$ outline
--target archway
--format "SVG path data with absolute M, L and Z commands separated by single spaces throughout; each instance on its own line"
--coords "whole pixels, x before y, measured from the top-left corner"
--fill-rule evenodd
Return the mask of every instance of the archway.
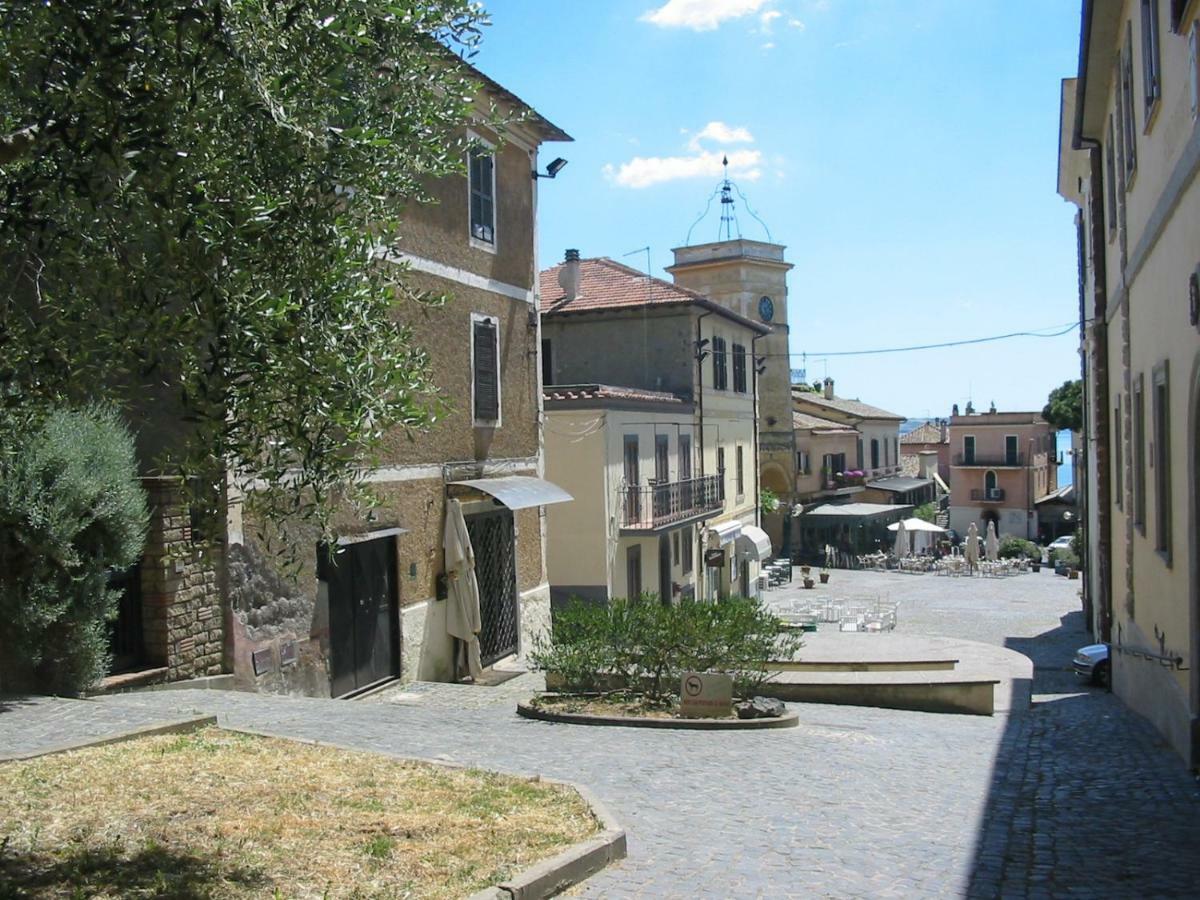
M 994 523 L 996 534 L 1000 536 L 1000 515 L 994 510 L 989 509 L 982 511 L 981 518 L 982 525 L 980 531 L 981 538 L 986 535 L 988 522 Z

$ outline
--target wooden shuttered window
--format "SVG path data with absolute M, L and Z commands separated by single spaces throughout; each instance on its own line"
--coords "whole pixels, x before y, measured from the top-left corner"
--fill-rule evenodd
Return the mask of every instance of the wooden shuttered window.
M 478 319 L 473 322 L 473 388 L 474 420 L 494 423 L 500 419 L 498 338 L 498 327 L 495 322 L 485 319 Z

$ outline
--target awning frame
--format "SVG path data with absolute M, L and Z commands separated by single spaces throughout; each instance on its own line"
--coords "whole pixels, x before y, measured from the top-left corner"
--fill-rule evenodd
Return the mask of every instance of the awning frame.
M 489 478 L 470 479 L 448 482 L 447 488 L 468 488 L 490 496 L 497 502 L 512 510 L 538 507 L 563 502 L 571 501 L 575 498 L 559 486 L 547 480 L 531 476 L 506 475 Z

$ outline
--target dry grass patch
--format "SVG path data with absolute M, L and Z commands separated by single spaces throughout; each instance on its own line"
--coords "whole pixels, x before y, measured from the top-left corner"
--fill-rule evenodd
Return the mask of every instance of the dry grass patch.
M 619 716 L 645 718 L 679 719 L 680 699 L 670 696 L 656 700 L 637 693 L 618 692 L 607 694 L 543 693 L 531 699 L 530 705 L 546 712 L 567 714 L 615 717 Z M 718 718 L 737 719 L 732 713 L 728 716 Z
M 62 897 L 461 897 L 500 881 L 600 830 L 586 803 L 574 791 L 554 785 L 475 770 L 459 770 L 206 728 L 190 734 L 159 736 L 0 765 L 0 896 Z

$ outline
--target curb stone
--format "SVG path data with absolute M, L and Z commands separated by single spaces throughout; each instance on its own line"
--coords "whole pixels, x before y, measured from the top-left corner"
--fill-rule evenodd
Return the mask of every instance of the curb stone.
M 549 712 L 518 702 L 517 713 L 521 717 L 554 723 L 596 726 L 611 726 L 687 730 L 754 730 L 788 728 L 799 726 L 799 716 L 795 710 L 788 710 L 782 716 L 767 718 L 745 719 L 706 719 L 702 718 L 688 719 L 610 716 L 601 716 L 585 714 Z
M 143 737 L 164 734 L 189 732 L 204 727 L 217 724 L 217 716 L 207 715 L 158 722 L 97 738 L 87 739 L 55 745 L 37 750 L 14 754 L 0 754 L 0 763 L 26 760 L 93 747 L 125 742 Z

